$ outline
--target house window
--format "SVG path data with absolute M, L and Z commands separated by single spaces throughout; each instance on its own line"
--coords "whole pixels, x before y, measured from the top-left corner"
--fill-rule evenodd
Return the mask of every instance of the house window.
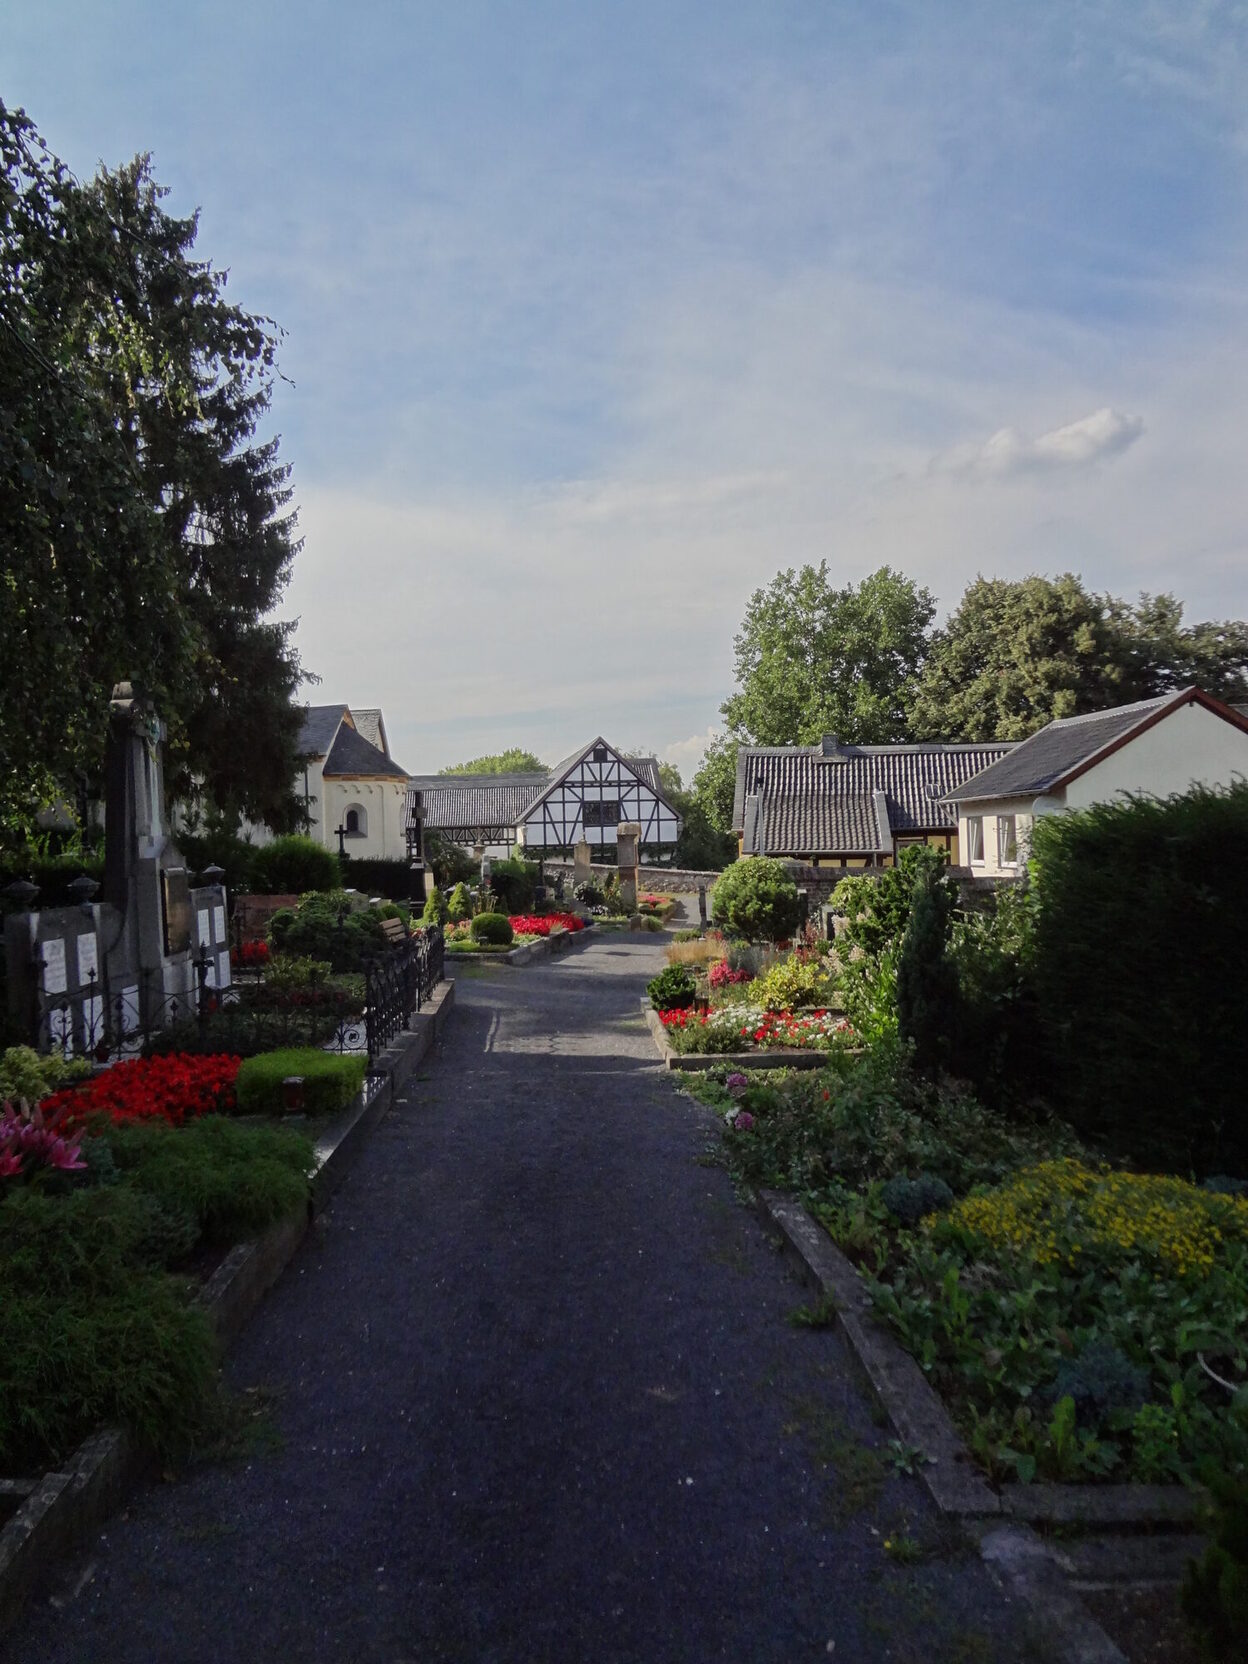
M 984 864 L 984 833 L 982 816 L 972 816 L 967 819 L 968 860 L 971 865 Z
M 586 828 L 594 827 L 599 828 L 617 826 L 620 819 L 620 807 L 618 801 L 586 802 L 583 806 L 583 823 Z
M 347 809 L 344 818 L 343 825 L 346 836 L 351 837 L 367 837 L 367 813 L 361 806 L 352 806 Z
M 608 752 L 606 746 L 598 746 L 593 749 L 592 757 L 593 762 L 599 764 L 605 763 L 608 759 Z
M 997 823 L 998 837 L 998 861 L 1001 866 L 1015 866 L 1018 861 L 1016 816 L 1011 815 L 998 817 Z

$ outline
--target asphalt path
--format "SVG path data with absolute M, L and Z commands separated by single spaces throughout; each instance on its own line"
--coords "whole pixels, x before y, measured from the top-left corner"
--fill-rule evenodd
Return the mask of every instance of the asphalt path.
M 67 1571 L 57 1603 L 42 1603 L 0 1652 L 6 1664 L 153 1664 L 470 1661 L 474 1664 L 688 1663 L 822 1660 L 998 1664 L 1025 1657 L 1013 1611 L 977 1558 L 942 1530 L 917 1480 L 903 1473 L 835 1332 L 789 1321 L 806 1297 L 715 1161 L 711 1118 L 659 1070 L 637 998 L 662 961 L 662 939 L 601 933 L 558 959 L 523 968 L 462 966 L 444 1042 L 378 1129 L 309 1239 L 235 1347 L 227 1372 L 244 1403 L 262 1408 L 239 1455 L 145 1487 Z

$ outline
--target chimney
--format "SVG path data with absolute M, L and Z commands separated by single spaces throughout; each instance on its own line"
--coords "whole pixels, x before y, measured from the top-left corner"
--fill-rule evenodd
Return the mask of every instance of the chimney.
M 826 759 L 840 760 L 842 755 L 840 743 L 837 734 L 826 734 L 822 736 L 821 747 L 822 756 Z

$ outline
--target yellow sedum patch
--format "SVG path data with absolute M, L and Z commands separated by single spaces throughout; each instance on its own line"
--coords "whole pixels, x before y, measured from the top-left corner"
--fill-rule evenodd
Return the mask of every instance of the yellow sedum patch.
M 955 1230 L 997 1250 L 1028 1254 L 1039 1264 L 1063 1263 L 1076 1269 L 1082 1253 L 1094 1252 L 1151 1257 L 1177 1276 L 1207 1276 L 1223 1243 L 1248 1240 L 1248 1199 L 1213 1193 L 1174 1177 L 1117 1172 L 1104 1167 L 1091 1168 L 1070 1157 L 1022 1169 L 1005 1184 L 985 1194 L 968 1197 L 930 1223 Z

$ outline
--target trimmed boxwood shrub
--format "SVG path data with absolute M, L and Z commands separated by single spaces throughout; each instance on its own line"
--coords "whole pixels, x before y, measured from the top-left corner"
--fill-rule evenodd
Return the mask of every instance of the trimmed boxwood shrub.
M 336 973 L 363 970 L 366 959 L 385 950 L 386 940 L 381 928 L 379 911 L 370 909 L 345 913 L 340 922 L 338 914 L 345 899 L 339 892 L 304 895 L 296 909 L 281 909 L 269 922 L 269 941 L 274 951 L 329 961 Z
M 284 1080 L 290 1076 L 303 1076 L 305 1109 L 310 1114 L 328 1113 L 344 1108 L 362 1088 L 367 1063 L 363 1056 L 328 1053 L 317 1048 L 289 1048 L 244 1059 L 239 1070 L 236 1088 L 238 1113 L 285 1114 Z
M 256 892 L 278 895 L 337 890 L 342 880 L 337 856 L 307 836 L 293 834 L 276 838 L 273 842 L 255 851 L 251 861 L 251 880 Z
M 470 933 L 474 941 L 497 946 L 509 946 L 514 939 L 514 932 L 507 916 L 500 913 L 484 913 L 476 916 L 471 922 Z
M 692 1006 L 697 992 L 696 983 L 691 974 L 681 965 L 674 965 L 667 968 L 648 983 L 646 991 L 654 1010 L 686 1009 Z
M 1144 1166 L 1179 1172 L 1248 1174 L 1248 1119 L 1243 1084 L 1248 1075 L 1248 957 L 1243 950 L 1243 920 L 1248 917 L 1248 782 L 1221 793 L 1203 789 L 1162 801 L 1139 798 L 1036 819 L 1032 841 L 1032 929 L 1026 956 L 1058 1107 L 1083 1136 Z
M 774 941 L 792 936 L 801 919 L 801 905 L 796 884 L 782 861 L 756 856 L 734 862 L 716 883 L 712 892 L 712 907 L 714 922 L 730 933 L 751 942 Z

